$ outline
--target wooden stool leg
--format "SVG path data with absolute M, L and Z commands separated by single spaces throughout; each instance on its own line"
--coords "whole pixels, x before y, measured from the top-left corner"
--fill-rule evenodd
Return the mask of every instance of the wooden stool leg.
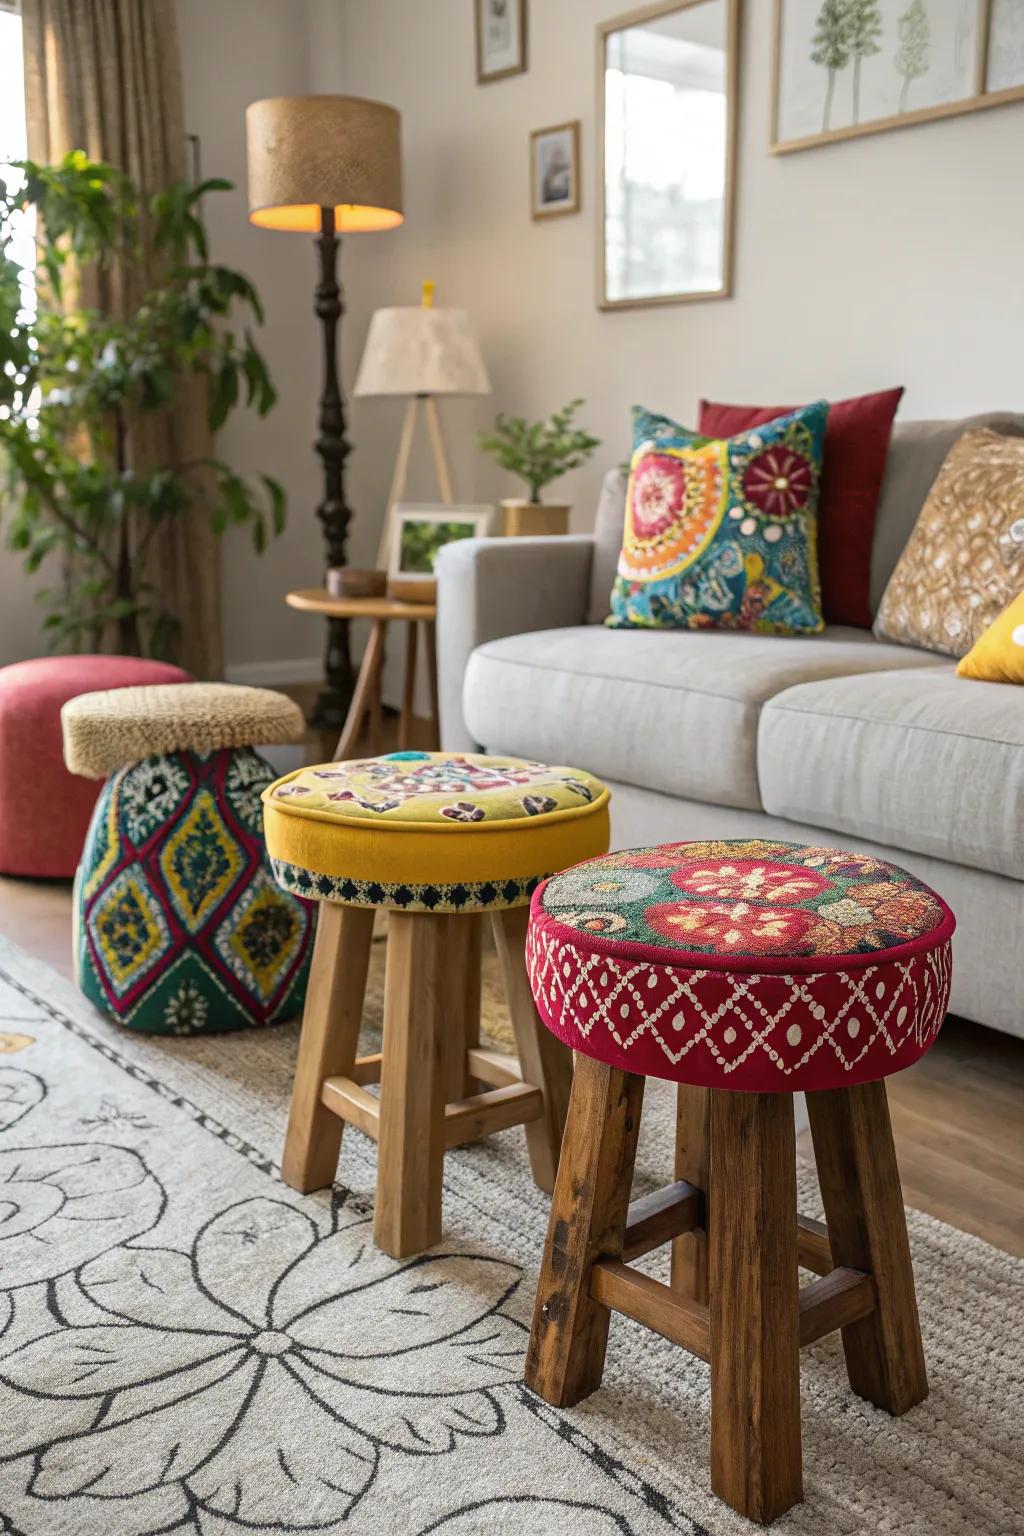
M 713 1491 L 749 1519 L 766 1524 L 802 1498 L 799 1362 L 795 1141 L 792 1096 L 716 1090 L 711 1095 L 711 1197 L 709 1237 L 712 1413 L 711 1478 Z
M 878 1301 L 873 1313 L 841 1330 L 850 1384 L 858 1395 L 897 1416 L 924 1399 L 928 1391 L 905 1216 L 884 1080 L 842 1089 L 806 1094 L 815 1157 L 834 1263 L 871 1273 Z
M 525 1125 L 532 1174 L 538 1187 L 549 1194 L 554 1188 L 573 1075 L 572 1053 L 545 1027 L 537 1014 L 526 969 L 525 954 L 529 907 L 521 906 L 493 914 L 493 929 L 499 956 L 523 1080 L 541 1089 L 544 1096 L 544 1114 Z
M 705 1193 L 705 1225 L 673 1239 L 671 1253 L 671 1286 L 705 1304 L 708 1299 L 708 1263 L 707 1222 L 710 1133 L 710 1090 L 679 1083 L 677 1094 L 675 1179 L 687 1181 Z
M 304 1194 L 331 1185 L 336 1172 L 344 1122 L 321 1103 L 321 1085 L 326 1077 L 349 1075 L 356 1057 L 375 915 L 372 908 L 349 907 L 325 902 L 320 905 L 282 1165 L 282 1177 L 286 1183 Z
M 447 960 L 445 970 L 444 1026 L 445 1030 L 445 1102 L 457 1102 L 476 1092 L 475 1084 L 467 1069 L 466 1051 L 479 1045 L 480 1031 L 482 919 L 479 915 L 465 915 L 452 920 L 448 932 Z
M 389 911 L 380 1107 L 378 1167 L 373 1235 L 378 1246 L 396 1258 L 418 1253 L 440 1239 L 444 1140 L 444 980 L 447 925 L 460 919 L 434 914 L 411 914 Z
M 601 1383 L 611 1312 L 590 1297 L 591 1270 L 596 1259 L 621 1257 L 645 1083 L 645 1079 L 579 1054 L 576 1061 L 566 1130 L 554 1193 L 535 1307 L 525 1378 L 530 1389 L 555 1406 L 569 1406 L 587 1396 Z

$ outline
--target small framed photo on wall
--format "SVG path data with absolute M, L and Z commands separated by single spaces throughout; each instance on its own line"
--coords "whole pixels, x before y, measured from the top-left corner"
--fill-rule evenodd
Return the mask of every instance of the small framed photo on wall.
M 530 134 L 531 210 L 534 220 L 578 212 L 580 208 L 580 125 L 578 120 L 551 127 L 536 130 Z
M 527 0 L 473 0 L 475 15 L 477 78 L 478 84 L 494 82 L 525 71 L 527 66 Z

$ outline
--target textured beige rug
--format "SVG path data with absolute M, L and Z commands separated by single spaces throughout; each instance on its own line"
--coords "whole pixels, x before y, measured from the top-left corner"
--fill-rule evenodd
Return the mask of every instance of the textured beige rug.
M 0 1531 L 6 1536 L 131 1536 L 325 1532 L 358 1536 L 476 1536 L 635 1536 L 672 1531 L 725 1536 L 752 1528 L 711 1496 L 707 1477 L 708 1369 L 623 1318 L 614 1320 L 605 1386 L 576 1411 L 553 1412 L 520 1386 L 527 1320 L 546 1221 L 545 1201 L 531 1183 L 518 1130 L 450 1154 L 446 1167 L 445 1244 L 420 1260 L 399 1264 L 376 1253 L 369 1238 L 375 1148 L 356 1132 L 346 1132 L 339 1190 L 303 1200 L 276 1179 L 296 1031 L 150 1042 L 109 1027 L 54 972 L 0 943 Z M 803 1353 L 805 1501 L 773 1529 L 808 1536 L 887 1531 L 905 1536 L 1008 1536 L 1023 1529 L 1024 1263 L 916 1213 L 911 1228 L 932 1389 L 928 1402 L 895 1423 L 850 1395 L 836 1339 Z M 671 1100 L 653 1084 L 645 1114 L 639 1182 L 664 1183 L 671 1161 Z M 494 1036 L 506 1030 L 492 987 L 486 1009 Z M 378 954 L 371 1012 L 380 1001 Z

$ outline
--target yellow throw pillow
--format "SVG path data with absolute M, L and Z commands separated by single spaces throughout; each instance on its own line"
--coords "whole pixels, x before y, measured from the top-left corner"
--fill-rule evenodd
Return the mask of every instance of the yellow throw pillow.
M 988 681 L 1024 684 L 1024 592 L 1018 595 L 983 633 L 969 652 L 959 662 L 956 670 L 959 676 Z

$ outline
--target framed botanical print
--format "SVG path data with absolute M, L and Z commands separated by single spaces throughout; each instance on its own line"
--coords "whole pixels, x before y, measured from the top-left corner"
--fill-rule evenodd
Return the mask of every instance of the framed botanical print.
M 543 219 L 580 211 L 580 125 L 577 120 L 549 128 L 535 130 L 530 136 L 531 210 L 533 219 Z
M 771 151 L 783 153 L 1024 99 L 1024 0 L 776 0 Z
M 525 71 L 527 66 L 527 0 L 473 0 L 475 16 L 477 84 L 490 83 Z

